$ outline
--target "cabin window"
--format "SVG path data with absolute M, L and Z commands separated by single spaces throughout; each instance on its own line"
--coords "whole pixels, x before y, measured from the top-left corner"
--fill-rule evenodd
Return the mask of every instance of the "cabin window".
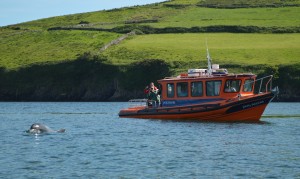
M 203 83 L 201 82 L 192 82 L 191 85 L 191 96 L 195 97 L 202 96 L 203 96 Z
M 251 92 L 253 89 L 254 80 L 252 79 L 247 79 L 249 80 L 245 80 L 245 82 L 243 90 L 245 92 Z
M 219 96 L 220 92 L 221 85 L 221 81 L 207 81 L 206 84 L 206 96 Z
M 177 83 L 177 96 L 180 97 L 187 97 L 188 95 L 188 83 L 186 82 L 180 82 L 182 83 Z
M 167 97 L 169 98 L 173 98 L 174 96 L 174 84 L 172 83 L 168 83 L 167 86 Z
M 229 93 L 239 92 L 240 90 L 241 80 L 227 80 L 225 84 L 224 91 L 224 92 Z

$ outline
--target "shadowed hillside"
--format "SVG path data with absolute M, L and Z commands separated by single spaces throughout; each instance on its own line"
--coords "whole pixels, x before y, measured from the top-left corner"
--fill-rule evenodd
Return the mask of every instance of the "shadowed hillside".
M 86 53 L 74 60 L 59 63 L 45 64 L 36 64 L 25 68 L 21 68 L 15 71 L 7 71 L 1 67 L 0 72 L 0 101 L 98 101 L 121 100 L 128 100 L 129 98 L 144 97 L 143 92 L 140 88 L 144 88 L 145 81 L 153 81 L 170 75 L 168 65 L 161 60 L 145 60 L 132 65 L 119 67 L 114 65 L 109 64 L 105 58 Z M 147 74 L 143 73 L 150 68 L 154 69 Z M 161 68 L 154 68 L 159 65 Z

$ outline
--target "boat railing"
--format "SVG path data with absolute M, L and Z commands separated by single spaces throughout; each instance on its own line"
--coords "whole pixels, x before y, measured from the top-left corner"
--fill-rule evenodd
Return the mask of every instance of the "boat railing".
M 270 76 L 266 76 L 255 80 L 250 82 L 245 83 L 243 86 L 248 85 L 253 83 L 258 84 L 259 84 L 259 88 L 257 89 L 257 93 L 270 92 L 272 91 L 272 83 L 273 75 L 268 75 Z
M 132 99 L 127 102 L 129 102 L 129 106 L 132 107 L 140 106 L 144 106 L 152 108 L 156 108 L 160 106 L 160 103 L 159 102 L 155 100 L 143 99 Z
M 129 102 L 129 106 L 133 107 L 140 106 L 147 106 L 147 101 L 149 100 L 145 99 L 132 99 L 127 102 Z
M 147 100 L 146 105 L 149 109 L 149 107 L 152 108 L 156 108 L 160 106 L 160 102 L 159 102 L 155 100 Z

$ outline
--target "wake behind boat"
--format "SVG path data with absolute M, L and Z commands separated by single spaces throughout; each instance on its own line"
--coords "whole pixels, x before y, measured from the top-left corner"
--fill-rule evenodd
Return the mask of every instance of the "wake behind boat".
M 160 90 L 160 96 L 161 100 L 156 104 L 156 101 L 146 100 L 145 105 L 137 106 L 126 109 L 122 109 L 119 113 L 119 117 L 152 119 L 199 120 L 206 121 L 229 122 L 258 122 L 265 109 L 268 104 L 279 92 L 278 87 L 272 88 L 272 75 L 257 79 L 256 78 L 257 76 L 251 73 L 233 74 L 229 74 L 226 69 L 220 69 L 218 64 L 211 64 L 211 59 L 207 50 L 208 69 L 189 69 L 187 73 L 181 74 L 176 77 L 167 77 L 158 81 Z

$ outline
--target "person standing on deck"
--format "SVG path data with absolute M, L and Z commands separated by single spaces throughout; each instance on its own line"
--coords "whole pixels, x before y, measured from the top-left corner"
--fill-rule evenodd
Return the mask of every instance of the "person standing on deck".
M 154 91 L 158 92 L 158 88 L 155 86 L 153 82 L 151 82 L 148 87 L 147 85 L 144 90 L 144 92 L 147 96 L 150 91 L 152 87 L 154 90 Z
M 145 90 L 144 88 L 144 92 L 147 96 L 148 99 L 148 103 L 147 101 L 148 106 L 154 106 L 156 107 L 160 105 L 160 95 L 158 95 L 158 89 L 154 84 L 152 81 L 149 86 L 146 86 Z

